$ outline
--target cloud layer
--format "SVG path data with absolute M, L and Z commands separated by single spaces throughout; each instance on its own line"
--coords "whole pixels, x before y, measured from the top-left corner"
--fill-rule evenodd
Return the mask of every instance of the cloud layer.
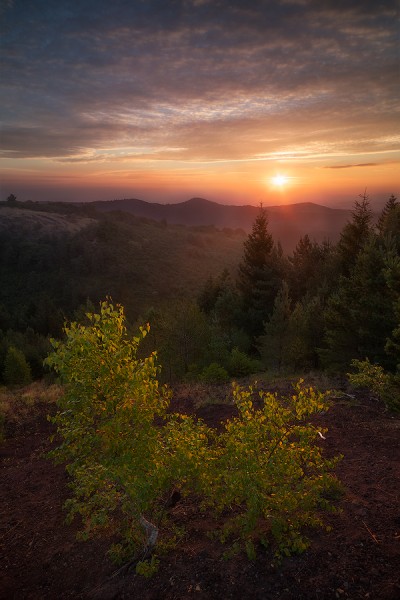
M 2 73 L 1 81 L 2 121 L 0 156 L 15 167 L 21 159 L 47 159 L 65 164 L 139 163 L 148 160 L 196 162 L 327 159 L 326 166 L 344 166 L 398 159 L 400 143 L 399 124 L 398 27 L 396 1 L 354 0 L 252 0 L 132 0 L 126 1 L 74 0 L 18 0 L 3 2 L 0 9 Z

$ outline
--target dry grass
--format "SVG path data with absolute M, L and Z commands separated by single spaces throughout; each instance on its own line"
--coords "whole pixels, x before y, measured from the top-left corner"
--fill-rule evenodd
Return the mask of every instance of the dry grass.
M 62 386 L 55 384 L 47 384 L 42 381 L 37 381 L 24 387 L 12 388 L 0 387 L 0 442 L 5 436 L 5 428 L 13 430 L 26 421 L 32 414 L 37 406 L 41 404 L 54 405 L 62 393 Z

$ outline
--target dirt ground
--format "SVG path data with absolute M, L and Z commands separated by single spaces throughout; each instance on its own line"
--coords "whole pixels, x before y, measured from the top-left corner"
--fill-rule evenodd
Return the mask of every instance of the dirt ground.
M 336 401 L 330 411 L 319 418 L 320 425 L 329 429 L 324 442 L 326 455 L 345 454 L 336 473 L 346 489 L 340 504 L 342 512 L 326 518 L 333 528 L 331 532 L 317 531 L 311 533 L 312 545 L 304 554 L 286 559 L 278 568 L 268 553 L 260 554 L 253 563 L 242 554 L 228 561 L 222 558 L 220 544 L 209 539 L 205 532 L 207 524 L 194 503 L 182 502 L 178 508 L 187 527 L 187 536 L 177 549 L 162 559 L 158 573 L 149 580 L 132 572 L 115 575 L 116 569 L 107 556 L 108 542 L 103 540 L 80 542 L 75 539 L 77 524 L 66 525 L 62 504 L 68 496 L 67 477 L 63 468 L 52 464 L 44 455 L 51 447 L 49 439 L 53 426 L 45 419 L 50 406 L 37 404 L 17 426 L 6 427 L 6 439 L 0 446 L 1 465 L 0 480 L 0 598 L 5 600 L 44 599 L 94 599 L 103 600 L 137 598 L 144 600 L 228 599 L 299 600 L 351 599 L 398 600 L 400 593 L 400 417 L 387 412 L 379 402 L 367 395 L 357 394 L 355 398 L 346 397 Z M 233 407 L 215 403 L 198 405 L 196 412 L 210 424 L 214 425 L 232 414 Z M 194 399 L 181 393 L 174 402 L 183 410 L 193 411 Z

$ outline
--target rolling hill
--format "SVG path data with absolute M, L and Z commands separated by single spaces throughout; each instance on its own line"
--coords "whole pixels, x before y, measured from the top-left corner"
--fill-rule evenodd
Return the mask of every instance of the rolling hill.
M 32 204 L 29 208 L 21 202 L 12 208 L 0 202 L 0 329 L 6 329 L 17 320 L 21 321 L 21 327 L 35 323 L 35 329 L 46 330 L 46 324 L 38 326 L 35 315 L 43 311 L 48 315 L 56 312 L 56 306 L 68 316 L 89 298 L 96 303 L 107 296 L 123 304 L 133 320 L 150 307 L 163 305 L 179 298 L 195 298 L 209 276 L 218 276 L 226 267 L 234 277 L 243 252 L 244 231 L 219 231 L 213 227 L 189 227 L 163 223 L 121 212 L 100 213 L 92 208 L 85 214 L 77 205 L 75 214 L 68 205 L 62 214 L 60 205 Z M 2 313 L 11 317 L 2 323 Z
M 179 224 L 189 226 L 213 226 L 220 229 L 229 228 L 234 229 L 241 228 L 248 234 L 259 211 L 259 207 L 248 205 L 238 206 L 218 204 L 201 198 L 193 198 L 185 202 L 174 204 L 166 204 L 150 203 L 137 199 L 126 199 L 88 203 L 100 212 L 119 211 L 128 212 L 139 217 L 144 217 L 173 224 Z M 266 208 L 269 219 L 270 230 L 274 238 L 280 241 L 285 251 L 290 252 L 294 249 L 300 237 L 307 233 L 310 238 L 319 242 L 328 239 L 333 242 L 337 241 L 343 227 L 350 218 L 351 211 L 342 209 L 335 209 L 312 203 L 300 203 L 289 205 L 275 206 Z

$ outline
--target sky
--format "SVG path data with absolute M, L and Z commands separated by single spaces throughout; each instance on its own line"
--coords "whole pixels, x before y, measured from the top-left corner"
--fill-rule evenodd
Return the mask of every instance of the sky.
M 399 3 L 395 0 L 79 0 L 0 0 L 0 182 L 0 201 L 13 192 L 19 200 L 82 201 L 137 197 L 150 202 L 173 203 L 200 196 L 224 204 L 278 204 L 310 201 L 337 207 L 351 206 L 365 190 L 373 204 L 385 202 L 391 194 L 400 195 L 400 136 Z

